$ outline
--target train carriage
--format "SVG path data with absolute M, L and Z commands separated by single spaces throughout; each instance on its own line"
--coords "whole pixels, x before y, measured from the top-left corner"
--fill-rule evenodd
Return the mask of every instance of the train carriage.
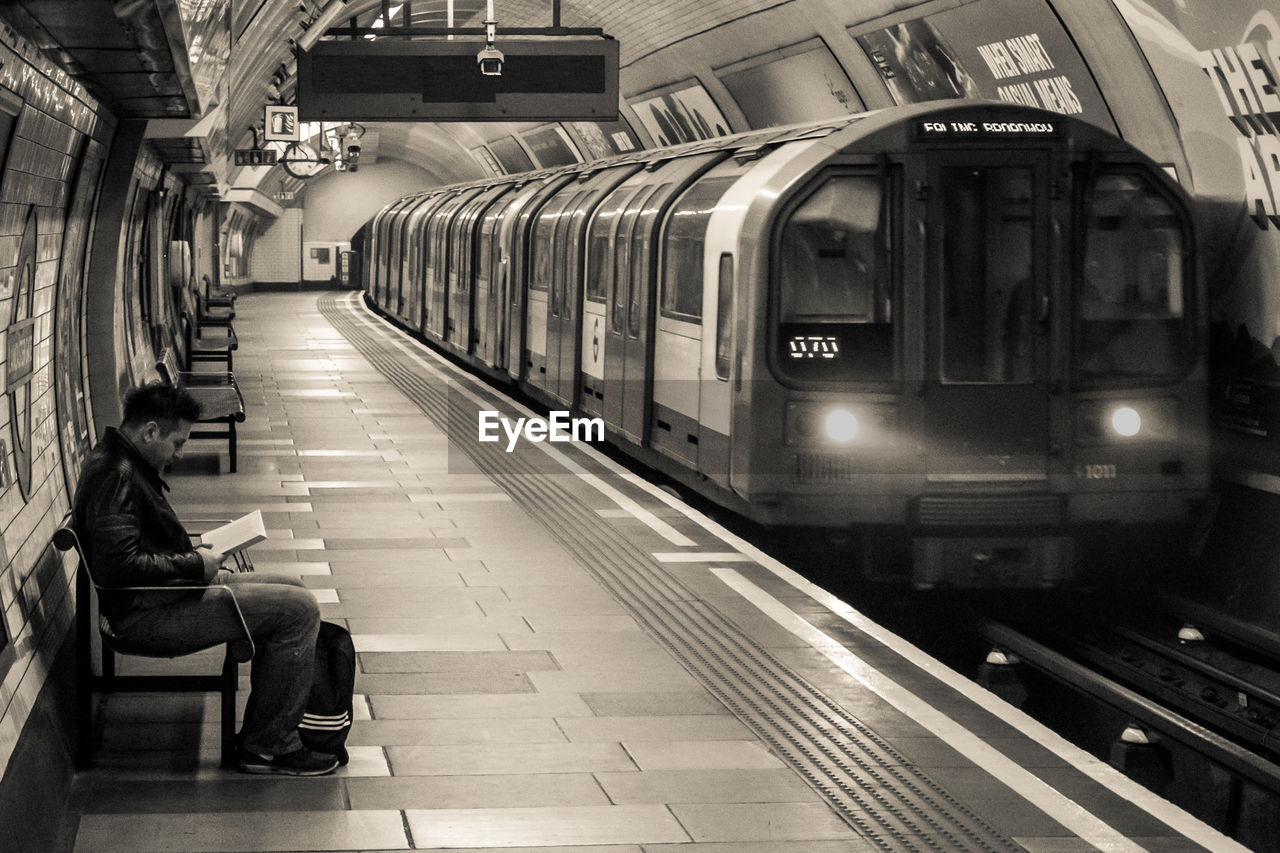
M 423 251 L 429 322 L 408 326 L 553 407 L 601 417 L 618 447 L 740 513 L 768 525 L 855 532 L 861 541 L 897 540 L 909 546 L 912 579 L 920 586 L 1043 586 L 1071 579 L 1088 545 L 1128 531 L 1158 535 L 1184 530 L 1208 488 L 1203 297 L 1188 198 L 1162 169 L 1122 140 L 1073 118 L 1012 105 L 951 101 L 887 109 L 811 125 L 772 129 L 448 190 L 426 229 L 397 240 L 394 229 L 407 207 L 399 201 L 374 218 L 368 287 L 373 306 L 391 315 L 383 252 Z

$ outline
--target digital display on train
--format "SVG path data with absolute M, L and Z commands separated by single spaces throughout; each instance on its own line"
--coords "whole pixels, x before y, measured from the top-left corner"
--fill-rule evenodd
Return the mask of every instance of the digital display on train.
M 833 335 L 792 335 L 787 340 L 787 353 L 791 359 L 837 359 L 840 353 L 839 339 Z
M 894 327 L 890 321 L 880 322 L 853 321 L 846 318 L 835 322 L 825 321 L 784 322 L 779 324 L 773 358 L 773 368 L 790 380 L 823 382 L 840 381 L 890 381 L 895 375 L 895 350 Z
M 917 137 L 922 138 L 952 140 L 968 140 L 990 138 L 1008 139 L 1013 138 L 1052 138 L 1058 135 L 1059 124 L 1054 121 L 994 121 L 974 120 L 956 121 L 932 119 L 919 121 L 917 125 Z

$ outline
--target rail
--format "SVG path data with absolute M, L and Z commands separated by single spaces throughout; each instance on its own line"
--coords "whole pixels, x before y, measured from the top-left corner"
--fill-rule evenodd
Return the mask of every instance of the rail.
M 1022 661 L 1054 679 L 1069 685 L 1130 716 L 1173 740 L 1193 750 L 1233 773 L 1273 793 L 1280 793 L 1280 766 L 1186 717 L 1004 625 L 986 620 L 981 625 L 982 634 L 988 640 L 1006 650 L 1015 653 Z

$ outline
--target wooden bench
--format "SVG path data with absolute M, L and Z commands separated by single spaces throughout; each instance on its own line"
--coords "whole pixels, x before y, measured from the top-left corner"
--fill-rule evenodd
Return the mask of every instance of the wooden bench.
M 233 353 L 238 347 L 238 339 L 229 317 L 215 318 L 211 317 L 203 318 L 204 298 L 188 287 L 182 289 L 180 317 L 182 328 L 182 368 L 189 371 L 195 370 L 197 365 L 204 362 L 224 362 L 228 371 L 233 370 Z
M 198 323 L 202 326 L 227 325 L 236 317 L 234 305 L 226 305 L 216 306 L 211 303 L 204 293 L 196 293 L 196 314 Z
M 228 441 L 230 472 L 235 473 L 237 469 L 237 448 L 236 425 L 245 421 L 245 409 L 243 397 L 233 373 L 205 371 L 199 372 L 185 372 L 178 369 L 176 355 L 172 348 L 166 347 L 156 365 L 161 380 L 171 385 L 182 387 L 192 395 L 201 405 L 202 415 L 197 424 L 208 425 L 221 425 L 220 429 L 193 429 L 189 436 L 194 439 L 224 438 Z
M 227 372 L 233 370 L 233 354 L 238 348 L 238 341 L 234 329 L 229 326 L 213 326 L 203 331 L 195 324 L 187 313 L 183 312 L 181 316 L 183 343 L 185 348 L 184 369 L 192 372 L 197 364 L 207 362 L 225 362 Z
M 209 276 L 205 275 L 202 280 L 202 290 L 208 307 L 233 308 L 236 298 L 236 293 L 233 289 L 221 288 L 215 288 Z
M 230 767 L 236 764 L 236 694 L 240 663 L 249 661 L 255 652 L 253 640 L 234 592 L 228 585 L 214 585 L 206 588 L 226 598 L 229 607 L 233 607 L 243 628 L 243 637 L 227 643 L 223 665 L 219 674 L 123 675 L 116 673 L 116 655 L 171 659 L 184 655 L 131 647 L 116 636 L 107 620 L 98 613 L 97 626 L 101 642 L 101 674 L 94 673 L 92 631 L 95 602 L 104 589 L 94 577 L 78 537 L 68 518 L 54 534 L 53 543 L 60 552 L 73 551 L 78 559 L 76 578 L 76 669 L 77 763 L 84 768 L 91 767 L 94 741 L 93 694 L 120 692 L 216 692 L 220 694 L 220 745 L 222 766 Z M 171 592 L 182 587 L 168 586 L 113 587 L 106 591 Z M 237 566 L 242 570 L 253 570 L 246 552 L 238 555 Z

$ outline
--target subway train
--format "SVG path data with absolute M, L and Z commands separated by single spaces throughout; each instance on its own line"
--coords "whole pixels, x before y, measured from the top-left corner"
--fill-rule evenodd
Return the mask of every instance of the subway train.
M 822 122 L 749 132 L 570 166 L 432 189 L 389 203 L 362 229 L 365 299 L 376 312 L 454 357 L 558 411 L 602 421 L 610 444 L 752 521 L 808 537 L 816 528 L 848 541 L 849 564 L 874 577 L 907 574 L 917 587 L 1052 587 L 1080 579 L 1123 542 L 1169 547 L 1191 529 L 1208 490 L 1205 311 L 1190 201 L 1166 170 L 1114 135 L 1068 116 L 1000 103 L 948 101 L 883 109 Z

